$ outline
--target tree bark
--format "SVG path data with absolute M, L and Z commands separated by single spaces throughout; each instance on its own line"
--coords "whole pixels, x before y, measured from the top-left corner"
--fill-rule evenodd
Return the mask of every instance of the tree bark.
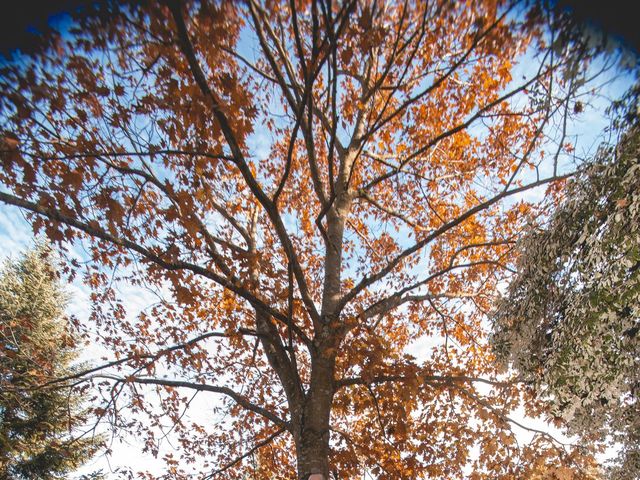
M 331 350 L 321 349 L 326 355 L 320 354 L 312 358 L 311 385 L 303 408 L 302 417 L 295 436 L 298 476 L 299 480 L 307 480 L 311 475 L 321 474 L 324 480 L 329 479 L 329 458 L 330 418 L 331 408 L 335 391 L 334 373 L 335 369 L 335 355 Z
M 327 213 L 327 233 L 325 246 L 324 277 L 320 322 L 314 339 L 311 354 L 311 375 L 309 389 L 305 398 L 301 416 L 294 434 L 298 469 L 298 479 L 303 480 L 321 480 L 315 475 L 321 475 L 322 480 L 329 480 L 330 428 L 330 418 L 335 389 L 335 362 L 337 349 L 341 340 L 339 326 L 339 313 L 337 309 L 340 300 L 344 228 L 346 219 L 351 206 L 351 199 L 347 190 L 349 172 L 356 155 L 355 150 L 349 149 L 341 159 L 340 175 L 335 187 L 335 198 Z

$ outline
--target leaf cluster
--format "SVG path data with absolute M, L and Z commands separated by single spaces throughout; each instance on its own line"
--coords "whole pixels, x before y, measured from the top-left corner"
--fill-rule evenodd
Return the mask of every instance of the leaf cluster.
M 640 474 L 638 459 L 639 406 L 638 395 L 640 384 L 638 362 L 640 352 L 640 131 L 634 125 L 622 137 L 616 147 L 602 148 L 599 154 L 570 185 L 563 201 L 545 225 L 534 228 L 519 244 L 518 274 L 496 310 L 493 341 L 500 357 L 536 385 L 540 394 L 552 402 L 555 414 L 568 420 L 573 431 L 587 438 L 603 440 L 608 436 L 622 444 L 622 451 L 614 469 L 618 478 L 632 479 Z

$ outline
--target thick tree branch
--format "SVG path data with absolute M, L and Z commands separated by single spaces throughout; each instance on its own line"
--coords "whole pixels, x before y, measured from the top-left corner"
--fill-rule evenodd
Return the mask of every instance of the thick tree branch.
M 8 204 L 17 206 L 43 216 L 53 221 L 65 224 L 83 232 L 95 238 L 101 239 L 135 252 L 139 254 L 148 261 L 168 270 L 187 270 L 209 279 L 242 297 L 255 307 L 286 323 L 287 321 L 286 315 L 276 310 L 257 297 L 242 286 L 232 283 L 228 279 L 205 268 L 185 261 L 169 261 L 154 253 L 146 247 L 125 238 L 120 237 L 105 231 L 97 226 L 89 224 L 63 214 L 58 211 L 4 192 L 0 192 L 0 200 Z
M 248 410 L 258 414 L 286 430 L 292 429 L 290 423 L 280 418 L 272 412 L 251 402 L 247 397 L 236 392 L 230 388 L 205 384 L 184 381 L 165 379 L 131 376 L 126 378 L 105 374 L 98 374 L 91 378 L 101 378 L 115 381 L 123 384 L 130 383 L 154 385 L 176 388 L 185 388 L 200 391 L 222 394 L 232 399 L 240 406 Z
M 574 175 L 575 171 L 567 174 L 550 177 L 507 191 L 503 191 L 491 198 L 471 208 L 461 215 L 454 219 L 444 224 L 406 250 L 399 254 L 384 267 L 377 272 L 369 276 L 365 276 L 356 286 L 344 295 L 340 302 L 340 308 L 342 308 L 357 295 L 366 288 L 383 278 L 396 268 L 402 261 L 411 255 L 419 251 L 441 235 L 459 225 L 473 216 L 505 198 L 548 183 L 566 179 Z
M 336 385 L 340 388 L 349 386 L 360 385 L 371 385 L 398 382 L 410 382 L 419 379 L 426 383 L 431 383 L 436 385 L 462 383 L 482 383 L 496 387 L 508 387 L 522 382 L 516 381 L 511 381 L 507 382 L 488 379 L 477 377 L 458 375 L 446 376 L 448 375 L 419 375 L 415 376 L 395 375 L 383 375 L 379 376 L 375 376 L 369 379 L 365 379 L 361 377 L 346 377 L 336 381 Z
M 172 352 L 189 348 L 204 340 L 211 338 L 229 338 L 234 335 L 223 332 L 207 332 L 184 342 L 161 349 L 154 353 L 138 355 L 130 355 L 120 359 L 107 362 L 100 365 L 79 371 L 73 374 L 51 380 L 38 386 L 38 388 L 43 388 L 52 385 L 54 385 L 85 377 L 94 373 L 105 370 L 109 368 L 125 364 L 129 362 L 143 359 L 148 360 L 143 367 L 146 367 L 161 358 Z M 257 335 L 246 331 L 238 333 L 242 335 Z
M 170 1 L 169 5 L 176 24 L 183 53 L 187 59 L 194 78 L 199 88 L 210 101 L 213 112 L 229 145 L 235 162 L 250 189 L 260 203 L 265 209 L 275 229 L 289 260 L 292 264 L 301 296 L 309 314 L 315 322 L 319 321 L 319 314 L 309 293 L 307 284 L 303 271 L 281 217 L 272 201 L 261 188 L 247 164 L 227 118 L 217 97 L 211 89 L 199 64 L 191 43 L 181 10 L 181 4 L 176 1 Z

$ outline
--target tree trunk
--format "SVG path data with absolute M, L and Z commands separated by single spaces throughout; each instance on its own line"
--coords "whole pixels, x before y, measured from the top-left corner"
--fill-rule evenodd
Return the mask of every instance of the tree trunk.
M 329 480 L 330 418 L 335 386 L 335 359 L 340 337 L 337 331 L 339 313 L 337 307 L 339 303 L 341 290 L 341 270 L 345 221 L 352 202 L 347 191 L 350 168 L 356 156 L 356 149 L 350 149 L 340 162 L 340 180 L 336 185 L 336 196 L 332 206 L 327 211 L 326 253 L 324 264 L 324 276 L 320 323 L 313 342 L 313 350 L 311 354 L 311 371 L 310 386 L 304 404 L 295 439 L 299 480 Z
M 303 480 L 308 480 L 310 476 L 320 474 L 323 480 L 329 480 L 329 455 L 330 421 L 331 406 L 335 389 L 334 384 L 335 356 L 333 352 L 322 349 L 326 356 L 321 356 L 312 359 L 311 386 L 303 409 L 303 413 L 296 437 L 296 451 L 298 471 L 298 479 Z
M 298 480 L 307 480 L 313 475 L 322 475 L 322 480 L 327 480 L 329 473 L 329 434 L 328 430 L 325 434 L 306 428 L 301 433 L 302 436 L 297 446 L 297 456 Z

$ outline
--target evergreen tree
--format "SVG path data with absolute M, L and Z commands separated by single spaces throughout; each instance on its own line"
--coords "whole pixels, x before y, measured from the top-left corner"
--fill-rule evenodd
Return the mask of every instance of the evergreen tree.
M 68 331 L 68 319 L 64 313 L 69 298 L 57 277 L 55 264 L 52 260 L 50 249 L 41 243 L 16 262 L 6 262 L 0 273 L 0 479 L 48 479 L 65 478 L 67 473 L 76 469 L 95 452 L 96 442 L 89 436 L 83 437 L 78 428 L 85 420 L 79 395 L 65 383 L 49 383 L 72 373 L 72 363 L 77 355 L 73 340 Z

